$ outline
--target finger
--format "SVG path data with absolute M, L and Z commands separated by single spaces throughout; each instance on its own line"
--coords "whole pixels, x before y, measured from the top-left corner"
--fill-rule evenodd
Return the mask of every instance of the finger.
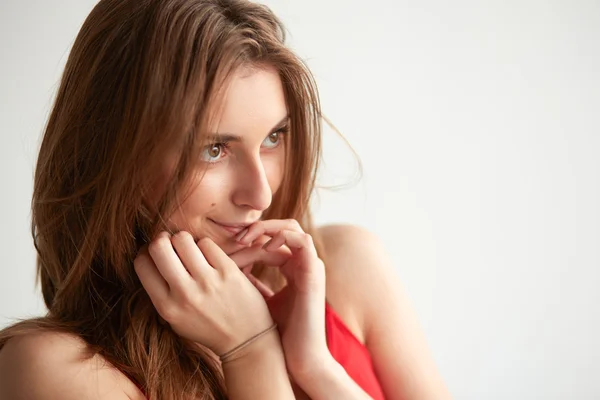
M 228 269 L 233 264 L 230 259 L 216 243 L 209 238 L 203 238 L 198 241 L 198 246 L 210 266 L 211 266 L 216 270 L 220 271 L 224 271 Z
M 171 289 L 184 287 L 190 282 L 191 278 L 175 251 L 171 242 L 170 234 L 166 232 L 162 232 L 148 245 L 148 251 L 154 262 L 158 270 L 165 280 Z
M 279 246 L 285 245 L 292 251 L 293 257 L 290 257 L 284 264 L 280 266 L 280 270 L 285 277 L 290 282 L 295 282 L 295 286 L 300 292 L 309 293 L 322 286 L 321 282 L 324 281 L 324 265 L 321 259 L 319 258 L 310 235 L 305 233 L 300 233 L 293 231 L 286 231 L 284 230 L 275 235 L 271 241 L 265 245 L 265 251 L 270 252 L 278 250 Z
M 273 296 L 274 294 L 273 290 L 266 285 L 253 275 L 249 275 L 248 278 L 250 281 L 257 289 L 265 299 L 266 300 L 267 300 Z
M 247 276 L 251 274 L 253 268 L 253 264 L 249 264 L 249 265 L 240 268 L 243 273 Z
M 203 277 L 207 273 L 213 273 L 214 271 L 198 247 L 192 235 L 185 231 L 180 231 L 171 238 L 171 241 L 175 250 L 181 261 L 192 277 L 199 279 Z
M 266 251 L 269 252 L 276 250 L 285 244 L 293 253 L 300 251 L 305 252 L 310 255 L 316 255 L 316 250 L 312 238 L 309 234 L 296 232 L 296 231 L 283 230 L 278 232 L 273 238 L 263 246 Z
M 267 250 L 268 251 L 272 251 L 279 248 L 280 247 L 285 244 L 286 240 L 284 233 L 284 232 L 288 232 L 284 230 L 281 231 L 277 232 L 273 238 L 263 245 L 263 249 Z
M 282 230 L 288 230 L 303 233 L 303 229 L 297 221 L 293 219 L 281 220 L 277 220 L 273 219 L 273 220 L 258 221 L 248 228 L 246 233 L 240 233 L 240 236 L 236 238 L 241 244 L 249 244 L 262 235 L 272 236 Z
M 275 266 L 283 264 L 292 254 L 291 250 L 287 246 L 283 246 L 273 251 L 266 251 L 260 243 L 250 247 L 244 248 L 228 256 L 240 267 L 244 267 L 248 265 L 252 265 L 256 262 L 262 262 L 266 264 Z
M 134 260 L 134 269 L 143 287 L 148 294 L 155 307 L 159 304 L 165 302 L 169 295 L 169 286 L 158 270 L 152 259 L 145 248 Z

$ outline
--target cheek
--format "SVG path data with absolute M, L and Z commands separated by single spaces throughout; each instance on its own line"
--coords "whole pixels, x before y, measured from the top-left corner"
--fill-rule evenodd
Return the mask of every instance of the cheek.
M 227 192 L 226 181 L 210 171 L 207 171 L 202 180 L 196 183 L 180 205 L 176 212 L 168 219 L 171 226 L 181 229 L 196 231 L 199 227 L 204 217 L 212 211 L 217 204 L 223 203 L 223 197 Z
M 284 176 L 285 164 L 285 158 L 282 154 L 281 156 L 269 158 L 263 161 L 263 165 L 265 169 L 270 188 L 272 193 L 275 194 L 279 188 L 282 182 Z

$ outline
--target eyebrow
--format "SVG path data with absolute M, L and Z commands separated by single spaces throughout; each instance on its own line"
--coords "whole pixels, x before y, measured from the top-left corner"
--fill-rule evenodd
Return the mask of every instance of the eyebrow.
M 207 141 L 210 143 L 233 142 L 241 142 L 242 138 L 241 136 L 229 133 L 212 133 L 208 135 Z M 289 115 L 287 115 L 275 125 L 267 135 L 267 136 L 280 130 L 285 127 L 289 120 Z

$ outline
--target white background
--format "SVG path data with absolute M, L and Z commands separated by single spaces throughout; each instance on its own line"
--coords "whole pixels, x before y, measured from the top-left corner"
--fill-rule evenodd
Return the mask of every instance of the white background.
M 346 190 L 321 192 L 316 212 L 317 222 L 348 222 L 362 225 L 377 233 L 386 245 L 422 323 L 428 341 L 443 376 L 456 399 L 600 399 L 600 155 L 600 1 L 406 1 L 274 0 L 267 2 L 283 20 L 291 33 L 290 43 L 313 69 L 320 87 L 324 109 L 361 157 L 365 172 L 362 181 Z M 95 0 L 0 0 L 0 225 L 0 327 L 15 319 L 43 313 L 43 305 L 34 286 L 34 253 L 29 232 L 33 166 L 40 137 L 72 41 Z M 327 130 L 323 184 L 352 182 L 356 169 L 350 152 L 331 130 Z

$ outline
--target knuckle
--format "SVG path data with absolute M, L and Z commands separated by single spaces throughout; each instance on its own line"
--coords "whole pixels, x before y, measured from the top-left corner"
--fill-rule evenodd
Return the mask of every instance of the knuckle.
M 239 265 L 233 260 L 227 260 L 218 271 L 220 276 L 223 281 L 228 281 L 231 279 L 235 279 L 240 276 L 244 276 L 243 272 Z
M 204 238 L 199 239 L 197 243 L 200 246 L 205 246 L 211 243 L 212 242 L 210 238 L 206 237 L 202 237 Z
M 182 290 L 180 295 L 179 298 L 180 303 L 183 308 L 189 308 L 193 306 L 198 300 L 198 295 L 189 290 Z
M 220 280 L 224 281 L 228 281 L 231 277 L 233 268 L 233 265 L 228 262 L 224 262 L 221 266 L 222 267 L 216 270 L 216 274 Z M 232 262 L 235 266 L 236 269 L 238 269 L 237 265 L 232 261 Z
M 162 318 L 169 322 L 173 322 L 174 321 L 178 318 L 178 313 L 179 315 L 178 309 L 174 304 L 168 303 L 164 303 L 156 307 L 159 314 L 160 314 Z
M 169 238 L 165 236 L 161 236 L 151 242 L 148 246 L 148 250 L 150 254 L 155 254 L 158 252 L 163 251 L 170 246 L 171 246 L 170 238 Z
M 248 237 L 250 237 L 255 234 L 260 232 L 262 231 L 260 230 L 265 228 L 259 223 L 252 225 L 246 229 L 248 229 L 248 230 L 245 236 Z
M 180 231 L 178 232 L 172 236 L 171 241 L 174 242 L 183 243 L 187 241 L 193 241 L 193 237 L 192 236 L 189 232 L 185 231 Z
M 304 243 L 308 246 L 313 246 L 314 244 L 313 239 L 311 235 L 307 233 L 304 233 L 303 238 Z
M 210 283 L 205 283 L 202 287 L 202 297 L 210 299 L 213 298 L 219 294 L 219 284 L 213 281 Z
M 275 241 L 284 240 L 285 242 L 286 236 L 285 231 L 283 230 L 282 230 L 278 232 L 272 237 L 271 241 Z
M 291 228 L 299 228 L 300 226 L 300 225 L 296 219 L 292 219 L 290 218 L 285 220 L 287 225 Z
M 238 264 L 232 259 L 228 257 L 222 261 L 222 268 L 219 268 L 224 271 L 235 270 L 239 269 Z

